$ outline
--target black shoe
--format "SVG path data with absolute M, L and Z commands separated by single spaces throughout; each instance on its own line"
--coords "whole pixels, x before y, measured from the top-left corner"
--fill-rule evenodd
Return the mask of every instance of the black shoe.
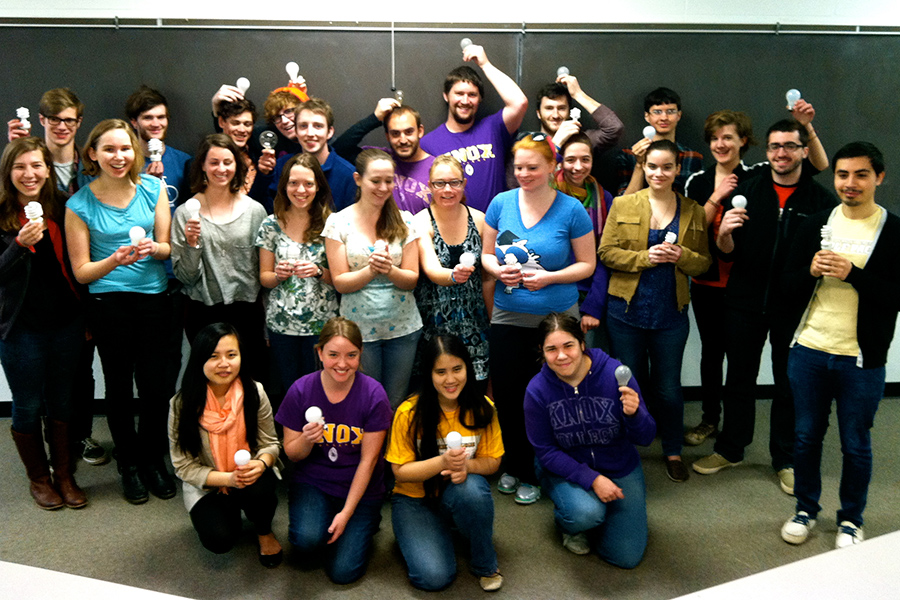
M 277 554 L 265 555 L 260 553 L 258 554 L 259 560 L 261 565 L 267 568 L 274 568 L 278 566 L 282 563 L 283 559 L 283 550 L 280 550 Z
M 159 463 L 146 466 L 142 470 L 142 475 L 144 482 L 153 495 L 161 499 L 172 499 L 176 494 L 176 486 L 172 477 L 168 472 L 161 460 Z
M 147 490 L 140 478 L 137 466 L 131 465 L 124 466 L 120 465 L 119 468 L 125 499 L 132 504 L 141 504 L 147 502 L 149 498 Z
M 683 461 L 680 459 L 672 460 L 664 459 L 666 464 L 667 474 L 670 480 L 674 482 L 683 482 L 689 480 L 689 472 Z

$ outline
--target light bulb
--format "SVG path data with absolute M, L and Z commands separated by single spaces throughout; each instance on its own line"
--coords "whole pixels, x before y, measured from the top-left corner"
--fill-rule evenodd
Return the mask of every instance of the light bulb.
M 43 223 L 43 209 L 41 203 L 36 201 L 30 201 L 25 206 L 24 210 L 26 218 L 33 223 Z
M 460 256 L 459 261 L 459 265 L 466 267 L 472 267 L 475 265 L 476 257 L 473 253 L 469 252 L 463 252 Z
M 741 195 L 736 195 L 732 200 L 732 206 L 735 208 L 746 209 L 747 204 L 747 200 L 745 196 Z
M 570 119 L 574 121 L 579 121 L 579 120 L 581 116 L 581 111 L 579 108 L 575 107 L 570 110 Z
M 241 77 L 237 79 L 236 86 L 240 91 L 242 95 L 246 95 L 247 90 L 250 86 L 250 81 L 245 77 Z
M 560 66 L 557 71 L 557 78 L 569 75 L 570 71 L 568 67 L 564 66 Z
M 456 449 L 461 447 L 462 441 L 462 437 L 460 433 L 456 431 L 451 431 L 446 435 L 445 440 L 448 450 Z
M 146 237 L 146 232 L 141 226 L 135 226 L 130 229 L 129 234 L 132 246 L 137 246 L 140 242 L 140 241 Z
M 463 51 L 465 51 L 468 47 L 473 45 L 472 39 L 468 38 L 463 38 L 460 42 L 460 46 Z
M 398 89 L 394 92 L 394 99 L 401 105 L 403 104 L 404 96 L 404 94 L 402 90 Z
M 657 132 L 656 132 L 655 128 L 651 125 L 646 125 L 642 131 L 643 136 L 647 139 L 652 140 L 655 136 Z
M 277 135 L 273 131 L 269 130 L 265 130 L 260 133 L 259 138 L 260 145 L 265 149 L 270 150 L 275 149 L 277 142 Z
M 632 373 L 631 369 L 627 366 L 623 364 L 616 368 L 614 373 L 619 387 L 627 386 L 630 381 L 632 377 Z
M 290 79 L 290 82 L 294 82 L 297 78 L 299 74 L 299 67 L 298 63 L 292 61 L 287 63 L 285 68 L 288 75 Z
M 677 241 L 677 234 L 671 231 L 666 233 L 665 238 L 665 242 L 666 242 L 670 244 L 675 244 Z
M 386 249 L 388 244 L 385 240 L 384 240 L 379 239 L 375 241 L 374 246 L 374 250 L 377 252 L 382 252 Z
M 153 138 L 147 141 L 147 147 L 150 157 L 151 162 L 160 162 L 162 159 L 163 143 L 161 139 Z
M 821 249 L 826 250 L 833 250 L 832 234 L 833 236 L 833 228 L 829 225 L 823 225 L 820 231 L 821 235 Z
M 192 197 L 185 202 L 185 209 L 188 213 L 190 219 L 195 219 L 199 218 L 199 214 L 201 207 L 200 201 L 196 198 Z
M 29 120 L 30 116 L 30 110 L 26 107 L 20 107 L 16 109 L 16 114 L 21 123 L 21 128 L 30 131 L 31 127 L 31 124 Z
M 790 89 L 786 94 L 786 99 L 789 110 L 793 110 L 796 102 L 801 98 L 801 94 L 799 90 L 795 89 Z
M 251 456 L 250 452 L 244 449 L 240 449 L 234 453 L 234 461 L 237 466 L 243 466 L 247 464 L 251 460 Z
M 504 256 L 504 265 L 515 265 L 520 272 L 522 268 L 517 258 L 514 254 L 510 253 L 506 253 Z M 512 294 L 513 290 L 520 284 L 516 284 L 516 286 L 505 286 L 504 293 L 508 294 Z
M 310 406 L 305 412 L 305 417 L 308 423 L 324 423 L 322 410 L 317 406 Z

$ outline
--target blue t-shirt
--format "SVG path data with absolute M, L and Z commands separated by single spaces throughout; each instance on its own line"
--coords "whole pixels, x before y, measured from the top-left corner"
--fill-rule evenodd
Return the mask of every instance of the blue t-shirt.
M 134 195 L 126 208 L 117 208 L 103 203 L 94 195 L 89 186 L 83 187 L 70 198 L 66 205 L 87 225 L 90 235 L 90 261 L 97 262 L 111 256 L 119 247 L 131 244 L 129 233 L 132 227 L 141 225 L 149 238 L 154 239 L 155 208 L 160 194 L 160 179 L 142 174 Z M 153 294 L 164 292 L 167 287 L 167 279 L 163 263 L 151 257 L 147 257 L 130 265 L 118 266 L 105 276 L 88 284 L 91 294 L 109 292 L 131 292 Z
M 333 199 L 335 212 L 339 212 L 355 202 L 357 186 L 353 177 L 355 169 L 349 162 L 339 156 L 331 149 L 325 163 L 321 167 L 329 186 Z M 277 194 L 277 188 L 284 166 L 293 155 L 284 155 L 278 159 L 272 174 L 273 176 L 268 191 L 268 203 L 264 206 L 271 215 L 274 198 Z
M 553 271 L 561 270 L 573 263 L 571 240 L 579 238 L 593 231 L 591 220 L 582 205 L 577 199 L 559 192 L 547 212 L 538 223 L 530 228 L 524 227 L 519 209 L 519 189 L 514 189 L 497 195 L 489 205 L 485 222 L 498 232 L 495 253 L 500 264 L 505 264 L 505 256 L 510 253 L 516 257 L 524 272 L 540 270 Z M 578 302 L 577 283 L 551 284 L 537 291 L 529 291 L 520 285 L 507 292 L 506 286 L 498 282 L 495 291 L 495 306 L 505 311 L 541 315 L 554 311 L 564 312 Z

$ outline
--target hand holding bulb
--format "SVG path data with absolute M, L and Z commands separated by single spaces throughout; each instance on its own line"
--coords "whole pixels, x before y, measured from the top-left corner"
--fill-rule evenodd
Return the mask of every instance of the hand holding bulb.
M 193 197 L 185 201 L 185 209 L 187 213 L 188 219 L 185 224 L 185 240 L 188 245 L 195 248 L 199 247 L 201 232 L 200 210 L 201 206 L 200 202 L 197 198 Z
M 137 256 L 136 260 L 141 260 L 154 253 L 155 242 L 148 237 L 144 229 L 139 226 L 134 226 L 129 231 L 129 235 L 132 247 Z
M 242 96 L 245 96 L 247 91 L 250 86 L 250 81 L 245 77 L 239 77 L 236 82 L 236 86 L 240 91 Z
M 460 47 L 463 52 L 465 52 L 467 48 L 468 48 L 473 45 L 473 43 L 471 39 L 466 37 L 467 38 L 463 38 L 460 42 Z
M 470 252 L 463 252 L 460 256 L 458 264 L 453 269 L 451 275 L 451 282 L 455 284 L 464 284 L 475 270 L 474 266 L 475 264 L 476 258 L 474 254 Z
M 147 147 L 149 154 L 150 161 L 153 163 L 162 161 L 163 147 L 163 143 L 161 139 L 153 138 L 147 141 Z
M 649 140 L 653 140 L 657 133 L 655 129 L 652 125 L 648 125 L 643 128 L 642 133 L 643 137 Z
M 26 107 L 20 107 L 16 109 L 16 113 L 17 117 L 20 122 L 20 129 L 25 130 L 29 135 L 32 126 L 29 120 L 30 116 L 30 110 Z
M 291 61 L 286 64 L 285 69 L 289 77 L 289 82 L 293 83 L 297 81 L 299 73 L 299 66 L 297 62 Z
M 43 224 L 43 208 L 41 203 L 36 201 L 30 201 L 25 205 L 24 212 L 26 217 L 30 223 L 36 223 Z
M 26 204 L 24 209 L 25 215 L 28 220 L 26 224 L 21 227 L 16 237 L 16 241 L 20 246 L 27 247 L 33 246 L 43 238 L 43 210 L 42 206 L 39 202 L 33 201 Z
M 267 174 L 271 173 L 276 165 L 275 148 L 278 141 L 277 134 L 270 130 L 263 130 L 259 136 L 259 141 L 262 148 L 262 152 L 257 164 L 257 168 L 260 173 Z
M 636 391 L 629 386 L 632 376 L 632 370 L 627 366 L 623 364 L 616 368 L 614 374 L 618 384 L 621 395 L 620 398 L 623 404 L 623 413 L 627 416 L 631 416 L 635 414 L 639 406 L 640 399 Z
M 560 66 L 557 70 L 557 79 L 567 76 L 571 73 L 568 67 L 564 66 Z
M 503 293 L 511 294 L 514 288 L 518 287 L 523 277 L 521 272 L 523 268 L 514 254 L 508 252 L 504 256 L 504 264 L 501 268 L 500 275 L 500 279 L 506 286 Z
M 447 450 L 441 457 L 443 465 L 441 475 L 450 477 L 452 483 L 457 484 L 464 482 L 467 476 L 467 456 L 465 450 L 461 447 L 462 441 L 462 437 L 460 433 L 455 431 L 451 431 L 447 435 L 445 439 Z
M 385 240 L 377 239 L 373 246 L 373 251 L 369 258 L 369 266 L 378 274 L 387 275 L 391 270 L 393 266 L 392 260 L 388 252 L 388 245 Z
M 321 408 L 317 406 L 309 406 L 305 412 L 305 417 L 307 423 L 302 430 L 302 434 L 305 440 L 310 444 L 314 444 L 322 440 L 324 431 L 325 422 Z
M 793 112 L 795 103 L 801 98 L 801 94 L 799 90 L 795 89 L 791 89 L 786 93 L 787 109 Z

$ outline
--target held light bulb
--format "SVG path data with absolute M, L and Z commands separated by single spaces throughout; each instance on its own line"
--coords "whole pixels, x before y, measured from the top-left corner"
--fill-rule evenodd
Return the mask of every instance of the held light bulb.
M 573 121 L 579 121 L 579 120 L 581 116 L 581 111 L 579 108 L 575 107 L 570 110 L 570 119 Z
M 298 63 L 292 61 L 287 63 L 285 68 L 288 75 L 290 79 L 290 82 L 295 82 L 299 74 L 299 67 Z
M 137 246 L 140 242 L 140 241 L 146 237 L 146 232 L 141 226 L 135 226 L 130 229 L 129 234 L 132 246 Z
M 557 78 L 569 75 L 570 71 L 568 67 L 564 66 L 560 66 L 557 71 Z
M 30 201 L 25 206 L 24 210 L 26 218 L 33 223 L 43 223 L 43 208 L 41 203 L 36 201 Z
M 308 423 L 324 423 L 322 410 L 317 406 L 310 406 L 305 412 L 305 417 Z
M 747 201 L 746 197 L 742 195 L 737 195 L 732 200 L 732 206 L 735 208 L 746 209 Z
M 402 90 L 399 89 L 394 92 L 394 99 L 401 105 L 403 104 L 404 96 L 404 94 Z
M 149 152 L 151 162 L 159 162 L 162 160 L 163 144 L 162 140 L 154 138 L 147 141 L 147 148 Z
M 671 231 L 666 233 L 665 238 L 665 242 L 671 244 L 675 244 L 677 241 L 677 234 Z
M 266 150 L 270 150 L 274 149 L 277 143 L 277 135 L 273 131 L 269 130 L 265 130 L 260 133 L 259 138 L 260 145 Z
M 646 125 L 642 131 L 643 136 L 647 139 L 652 140 L 655 136 L 657 132 L 656 132 L 655 128 L 651 125 Z
M 459 265 L 466 267 L 472 267 L 475 265 L 476 257 L 473 253 L 469 252 L 463 252 L 460 256 L 459 261 Z
M 796 102 L 801 98 L 801 94 L 799 90 L 795 89 L 791 89 L 786 93 L 786 97 L 787 105 L 789 110 L 793 110 Z
M 201 206 L 200 202 L 197 198 L 193 197 L 185 201 L 185 209 L 188 213 L 190 219 L 198 219 Z
M 632 373 L 631 369 L 627 366 L 623 364 L 616 368 L 614 373 L 619 387 L 627 386 L 630 381 L 632 377 Z
M 456 431 L 451 431 L 446 436 L 445 440 L 448 450 L 456 449 L 461 447 L 462 441 L 462 437 L 460 433 Z
M 460 41 L 460 45 L 461 49 L 465 52 L 468 47 L 473 45 L 472 39 L 468 38 L 464 38 Z
M 26 107 L 20 107 L 16 109 L 16 114 L 21 123 L 21 128 L 26 130 L 30 132 L 31 124 L 29 120 L 30 116 L 30 110 Z
M 245 77 L 241 77 L 237 79 L 236 86 L 240 91 L 242 95 L 246 95 L 247 90 L 250 86 L 250 81 Z
M 237 466 L 243 466 L 249 463 L 251 456 L 250 452 L 244 449 L 239 449 L 241 450 L 236 451 L 234 457 L 234 461 Z

